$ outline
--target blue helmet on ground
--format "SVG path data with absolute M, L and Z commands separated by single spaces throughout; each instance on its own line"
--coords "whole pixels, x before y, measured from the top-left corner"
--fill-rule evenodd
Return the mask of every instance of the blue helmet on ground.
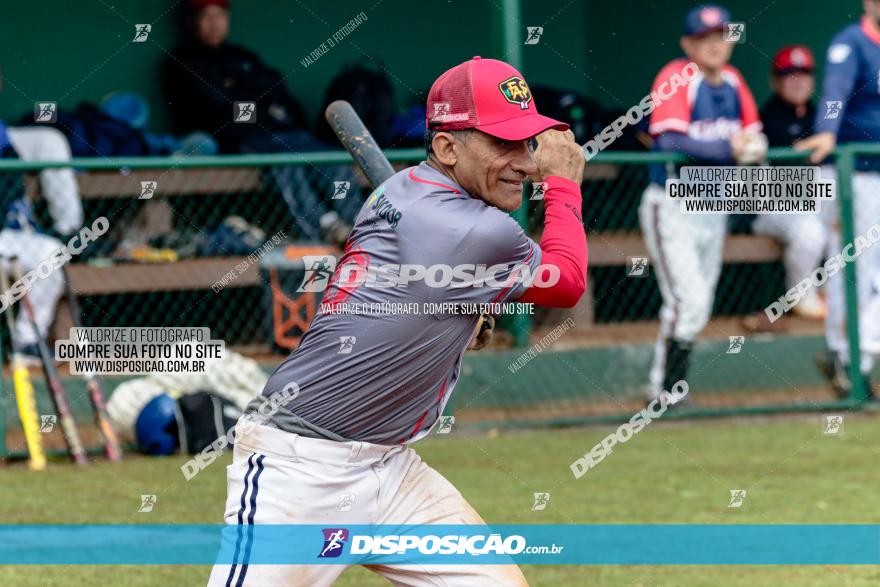
M 163 393 L 153 399 L 144 406 L 137 418 L 135 426 L 136 437 L 140 450 L 145 454 L 155 456 L 174 454 L 179 446 L 178 423 L 177 415 L 178 410 L 176 401 L 167 394 Z

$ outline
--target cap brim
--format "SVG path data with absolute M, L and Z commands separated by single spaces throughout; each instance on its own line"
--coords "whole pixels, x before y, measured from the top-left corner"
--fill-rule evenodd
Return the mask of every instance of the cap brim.
M 807 73 L 811 74 L 814 73 L 815 69 L 810 67 L 789 67 L 791 68 L 774 69 L 773 74 L 779 76 L 786 75 L 794 73 Z
M 699 31 L 684 35 L 694 38 L 700 38 L 716 32 L 724 32 L 725 28 L 728 23 L 722 23 L 717 26 L 702 29 Z
M 563 131 L 568 130 L 570 125 L 539 114 L 524 115 L 506 121 L 490 124 L 477 126 L 476 129 L 503 140 L 514 141 L 526 140 L 536 136 L 547 130 L 552 129 Z

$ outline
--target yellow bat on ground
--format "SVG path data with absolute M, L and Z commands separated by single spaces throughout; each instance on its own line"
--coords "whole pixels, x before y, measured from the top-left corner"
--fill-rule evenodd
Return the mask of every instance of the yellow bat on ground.
M 30 374 L 27 367 L 18 353 L 14 351 L 15 345 L 14 338 L 14 322 L 12 314 L 12 305 L 4 310 L 10 338 L 11 356 L 11 365 L 13 376 L 13 382 L 18 410 L 30 459 L 29 466 L 31 470 L 44 470 L 46 466 L 46 459 L 42 444 L 39 419 L 36 409 L 34 390 L 30 378 Z M 0 264 L 0 288 L 5 292 L 9 290 L 9 279 L 5 269 Z

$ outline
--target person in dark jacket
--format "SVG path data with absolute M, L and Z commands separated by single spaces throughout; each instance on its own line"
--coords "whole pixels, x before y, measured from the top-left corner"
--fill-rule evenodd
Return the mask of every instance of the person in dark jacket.
M 338 148 L 316 139 L 311 132 L 302 106 L 288 89 L 280 72 L 270 67 L 253 51 L 227 41 L 230 29 L 229 0 L 186 0 L 186 38 L 164 63 L 163 84 L 173 126 L 176 133 L 208 132 L 216 139 L 223 153 L 315 152 Z M 277 166 L 268 169 L 269 179 L 284 200 L 294 220 L 299 237 L 316 240 L 324 239 L 343 244 L 361 203 L 354 200 L 362 195 L 358 191 L 338 196 L 336 186 L 354 186 L 356 181 L 353 171 L 349 166 Z M 245 103 L 255 103 L 254 109 Z
M 247 144 L 271 139 L 269 134 L 307 128 L 307 121 L 302 106 L 287 88 L 280 72 L 270 67 L 253 51 L 227 41 L 230 29 L 229 0 L 188 0 L 186 6 L 187 38 L 166 60 L 163 70 L 163 86 L 175 132 L 183 134 L 195 131 L 205 131 L 215 135 L 224 153 L 240 153 Z M 256 102 L 256 124 L 234 123 L 235 102 Z M 278 151 L 291 150 L 280 145 Z
M 782 47 L 776 54 L 771 67 L 771 87 L 774 93 L 761 110 L 761 117 L 770 147 L 789 147 L 795 142 L 812 134 L 815 109 L 812 99 L 814 88 L 814 58 L 808 47 L 801 45 Z M 758 214 L 752 227 L 755 233 L 774 237 L 783 245 L 786 289 L 790 289 L 820 266 L 828 238 L 827 232 L 819 216 L 815 214 Z M 819 320 L 825 317 L 825 303 L 814 288 L 809 291 L 793 309 L 794 313 L 807 318 Z M 789 161 L 781 165 L 792 165 Z
M 770 146 L 775 147 L 789 147 L 796 141 L 812 134 L 813 120 L 815 116 L 815 106 L 812 100 L 815 84 L 813 71 L 815 66 L 813 55 L 807 47 L 800 45 L 786 46 L 778 51 L 773 60 L 771 78 L 772 97 L 765 103 L 761 110 L 761 117 Z

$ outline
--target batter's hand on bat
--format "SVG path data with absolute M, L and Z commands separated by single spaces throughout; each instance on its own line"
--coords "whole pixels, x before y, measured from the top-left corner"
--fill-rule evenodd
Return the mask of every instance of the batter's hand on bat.
M 474 331 L 471 341 L 468 346 L 468 350 L 479 350 L 487 346 L 491 341 L 494 331 L 495 321 L 494 317 L 488 314 L 482 314 L 479 319 Z
M 585 163 L 583 150 L 575 141 L 574 134 L 569 130 L 564 131 L 548 130 L 536 137 L 538 147 L 535 153 L 535 157 L 538 170 L 538 177 L 535 181 L 540 181 L 549 176 L 560 176 L 571 180 L 579 185 L 582 181 Z
M 796 151 L 812 151 L 810 161 L 815 164 L 821 163 L 836 147 L 836 135 L 831 132 L 823 132 L 811 136 L 799 141 L 795 142 L 793 146 Z

